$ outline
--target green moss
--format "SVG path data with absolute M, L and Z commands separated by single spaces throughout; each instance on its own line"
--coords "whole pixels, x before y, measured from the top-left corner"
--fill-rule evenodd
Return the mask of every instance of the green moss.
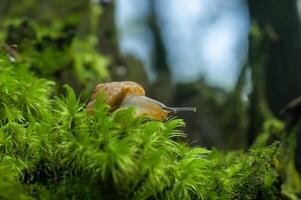
M 180 119 L 174 119 L 164 122 L 160 122 L 141 117 L 137 118 L 133 116 L 135 108 L 122 109 L 110 114 L 108 105 L 102 103 L 100 96 L 95 108 L 95 115 L 88 114 L 85 109 L 85 105 L 76 96 L 71 87 L 65 86 L 67 92 L 66 96 L 52 98 L 51 94 L 53 82 L 38 78 L 28 70 L 25 63 L 19 62 L 11 63 L 4 54 L 0 54 L 0 109 L 1 113 L 0 124 L 0 198 L 5 199 L 176 199 L 275 199 L 280 198 L 280 188 L 279 175 L 275 165 L 280 147 L 278 143 L 268 147 L 255 147 L 248 153 L 238 152 L 222 153 L 216 150 L 209 150 L 199 147 L 193 148 L 182 142 L 178 141 L 178 137 L 186 137 L 179 129 L 185 123 Z

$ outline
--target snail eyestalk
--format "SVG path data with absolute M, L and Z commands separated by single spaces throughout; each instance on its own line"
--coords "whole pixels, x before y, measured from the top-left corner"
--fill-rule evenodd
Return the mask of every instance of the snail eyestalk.
M 192 112 L 196 112 L 197 110 L 197 108 L 195 107 L 165 107 L 164 109 L 168 111 L 170 111 L 174 113 L 181 112 L 185 112 L 187 111 Z

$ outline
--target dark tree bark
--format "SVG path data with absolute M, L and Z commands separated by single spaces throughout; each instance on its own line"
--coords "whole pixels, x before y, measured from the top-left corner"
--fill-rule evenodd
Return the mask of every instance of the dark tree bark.
M 268 102 L 271 109 L 275 114 L 279 114 L 279 111 L 289 102 L 301 94 L 301 80 L 300 76 L 301 72 L 301 33 L 300 22 L 296 5 L 296 1 L 292 0 L 289 1 L 285 0 L 272 1 L 274 0 L 250 0 L 249 3 L 250 7 L 250 11 L 253 21 L 256 21 L 261 29 L 266 29 L 268 32 L 269 47 L 266 53 L 267 58 L 265 66 L 266 66 L 266 71 L 265 75 L 266 79 L 266 90 Z
M 154 48 L 152 57 L 155 69 L 157 76 L 156 80 L 152 85 L 152 90 L 150 95 L 155 98 L 167 104 L 171 104 L 174 100 L 174 89 L 171 83 L 171 79 L 170 74 L 169 67 L 167 63 L 167 59 L 166 52 L 161 34 L 160 29 L 158 18 L 157 4 L 157 0 L 149 0 L 150 6 L 149 26 L 152 31 L 154 39 Z
M 265 49 L 264 55 L 266 58 L 263 64 L 265 72 L 264 80 L 266 87 L 264 94 L 266 92 L 268 104 L 271 110 L 275 115 L 279 115 L 280 111 L 291 101 L 301 95 L 301 80 L 300 76 L 301 72 L 301 27 L 296 2 L 295 0 L 280 0 L 276 1 L 272 0 L 249 0 L 250 12 L 253 21 L 258 23 L 260 29 L 265 31 L 265 39 L 260 42 L 268 46 Z M 297 140 L 297 149 L 295 152 L 295 160 L 297 160 L 297 164 L 300 165 L 300 158 L 298 158 L 300 150 L 300 140 Z M 291 141 L 287 141 L 290 143 L 294 143 L 297 138 L 301 138 L 299 130 L 295 137 L 289 137 Z M 250 52 L 254 51 L 251 46 Z M 293 145 L 288 144 L 287 148 Z M 256 102 L 256 98 L 251 100 Z
M 117 30 L 115 22 L 115 0 L 109 1 L 102 1 L 101 6 L 102 4 L 102 13 L 100 18 L 100 22 L 99 29 L 100 29 L 99 36 L 99 48 L 101 53 L 108 56 L 112 60 L 109 68 L 112 80 L 117 81 L 127 80 L 134 81 L 141 83 L 143 86 L 147 87 L 148 85 L 147 76 L 143 66 L 143 63 L 138 59 L 133 56 L 129 55 L 123 55 L 120 51 L 118 45 L 118 37 Z
M 265 75 L 266 75 L 265 71 L 267 55 L 269 48 L 269 41 L 267 35 L 265 31 L 261 31 L 255 24 L 250 34 L 249 64 L 251 68 L 252 91 L 250 95 L 249 124 L 249 133 L 247 139 L 248 145 L 252 145 L 256 137 L 262 130 L 263 124 L 265 120 L 270 119 L 271 115 L 267 100 L 266 93 L 266 82 Z

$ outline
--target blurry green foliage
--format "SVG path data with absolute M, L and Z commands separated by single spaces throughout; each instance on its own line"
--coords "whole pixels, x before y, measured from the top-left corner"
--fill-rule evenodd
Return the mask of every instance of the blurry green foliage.
M 264 122 L 263 125 L 263 132 L 259 134 L 258 138 L 257 136 L 255 143 L 253 144 L 259 146 L 264 146 L 271 143 L 276 140 L 280 140 L 283 135 L 285 135 L 284 128 L 285 128 L 285 124 L 281 121 L 275 118 L 271 118 L 271 119 Z
M 110 62 L 109 58 L 101 55 L 97 50 L 99 42 L 97 38 L 101 8 L 98 4 L 79 0 L 69 1 L 51 0 L 53 1 L 37 1 L 23 0 L 16 3 L 13 1 L 6 1 L 0 0 L 1 20 L 0 28 L 5 31 L 1 32 L 0 39 L 8 45 L 12 45 L 16 44 L 18 46 L 17 51 L 21 60 L 28 64 L 30 69 L 40 76 L 55 80 L 62 84 L 67 83 L 71 84 L 79 91 L 86 89 L 90 92 L 98 81 L 109 78 L 107 67 Z

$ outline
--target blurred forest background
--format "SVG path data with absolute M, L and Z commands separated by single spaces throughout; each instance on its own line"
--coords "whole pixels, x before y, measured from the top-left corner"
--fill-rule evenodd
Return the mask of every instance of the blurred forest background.
M 180 113 L 179 117 L 184 118 L 187 124 L 185 132 L 189 135 L 191 144 L 224 149 L 245 149 L 254 143 L 258 135 L 263 135 L 268 128 L 273 135 L 268 137 L 280 139 L 284 135 L 277 135 L 284 120 L 287 132 L 297 126 L 300 112 L 298 100 L 288 104 L 301 94 L 301 0 L 280 0 L 276 2 L 271 0 L 191 0 L 187 1 L 175 0 L 95 0 L 88 1 L 78 0 L 69 1 L 53 0 L 26 0 L 12 1 L 0 0 L 0 40 L 5 41 L 3 45 L 10 53 L 11 58 L 33 63 L 29 66 L 37 75 L 54 80 L 62 84 L 69 83 L 87 100 L 98 82 L 132 80 L 142 84 L 146 89 L 147 95 L 171 106 L 197 106 L 198 113 Z M 292 139 L 297 147 L 301 144 L 301 134 L 298 130 Z M 297 166 L 301 167 L 300 146 L 295 153 Z M 61 85 L 57 85 L 57 90 L 61 90 Z M 263 141 L 269 143 L 268 139 Z

